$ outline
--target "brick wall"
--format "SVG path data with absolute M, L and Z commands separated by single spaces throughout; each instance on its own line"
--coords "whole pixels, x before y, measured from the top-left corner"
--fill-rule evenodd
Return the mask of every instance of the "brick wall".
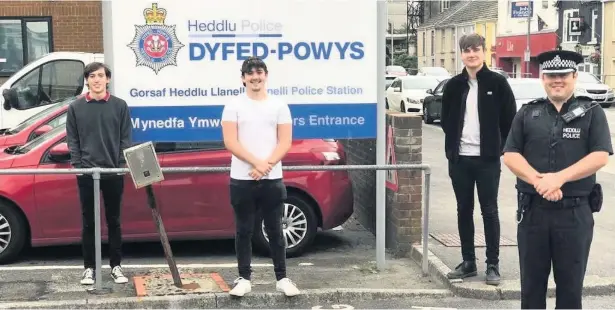
M 422 194 L 422 171 L 398 171 L 398 190 L 394 191 L 387 188 L 386 217 L 387 226 L 386 245 L 394 254 L 401 256 L 406 255 L 410 249 L 412 243 L 420 242 L 421 238 Z M 422 122 L 421 117 L 407 114 L 387 112 L 387 122 L 393 129 L 395 158 L 398 164 L 422 164 Z M 376 189 L 376 171 L 356 170 L 349 172 L 351 177 L 354 192 L 355 214 L 361 224 L 375 235 L 376 229 L 376 205 L 375 201 Z M 376 139 L 351 139 L 341 141 L 346 149 L 348 165 L 371 165 L 376 164 Z
M 0 1 L 0 16 L 21 17 L 44 16 L 44 17 L 51 16 L 52 20 L 54 51 L 103 52 L 102 21 L 101 15 L 102 11 L 101 5 L 101 1 Z

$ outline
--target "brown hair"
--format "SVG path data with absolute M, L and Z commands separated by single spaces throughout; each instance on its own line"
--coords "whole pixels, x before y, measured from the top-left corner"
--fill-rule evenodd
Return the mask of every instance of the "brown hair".
M 479 34 L 473 33 L 474 34 L 464 35 L 459 39 L 459 47 L 461 51 L 463 51 L 469 48 L 473 48 L 481 46 L 486 51 L 486 47 L 485 38 Z

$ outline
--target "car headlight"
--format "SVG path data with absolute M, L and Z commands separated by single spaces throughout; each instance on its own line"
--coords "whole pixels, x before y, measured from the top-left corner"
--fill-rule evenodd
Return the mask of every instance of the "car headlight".
M 586 90 L 581 88 L 577 88 L 576 87 L 575 92 L 583 93 L 586 93 Z
M 408 98 L 407 97 L 407 101 L 412 104 L 418 104 L 418 101 L 414 99 Z

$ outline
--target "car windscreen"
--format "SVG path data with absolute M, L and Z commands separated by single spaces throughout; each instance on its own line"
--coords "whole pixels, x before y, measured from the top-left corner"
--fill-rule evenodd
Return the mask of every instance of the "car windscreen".
M 540 82 L 534 83 L 516 83 L 512 82 L 510 85 L 512 89 L 514 95 L 517 100 L 522 99 L 520 100 L 529 99 L 533 99 L 545 97 L 547 96 L 546 92 L 543 86 Z
M 413 89 L 420 89 L 424 90 L 431 89 L 433 90 L 439 83 L 441 81 L 435 78 L 427 77 L 418 77 L 416 78 L 408 79 L 403 81 L 403 85 L 404 89 L 410 90 Z
M 50 107 L 35 114 L 9 130 L 7 133 L 10 134 L 15 134 L 21 132 L 21 131 L 42 119 L 54 113 L 70 104 L 74 98 L 55 104 Z
M 602 82 L 594 76 L 590 74 L 583 72 L 579 72 L 578 77 L 577 79 L 579 83 L 586 83 L 597 84 L 601 84 Z
M 34 139 L 29 142 L 18 148 L 20 154 L 21 153 L 25 153 L 35 148 L 46 141 L 55 137 L 60 134 L 62 134 L 66 127 L 65 125 L 61 125 L 54 128 L 48 132 Z

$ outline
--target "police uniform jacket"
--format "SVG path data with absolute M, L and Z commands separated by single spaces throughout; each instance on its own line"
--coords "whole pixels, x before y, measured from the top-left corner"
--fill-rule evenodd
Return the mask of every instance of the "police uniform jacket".
M 562 116 L 576 108 L 580 105 L 591 106 L 591 102 L 584 100 L 578 99 L 573 96 L 562 107 L 560 112 L 545 98 L 535 100 L 523 106 L 514 118 L 510 133 L 504 147 L 504 152 L 516 152 L 521 154 L 535 170 L 541 173 L 558 172 L 574 164 L 592 152 L 601 151 L 608 152 L 611 156 L 613 152 L 608 124 L 605 113 L 600 106 L 591 108 L 583 115 L 566 123 Z M 595 174 L 582 179 L 566 183 L 561 188 L 564 197 L 580 197 L 589 195 L 595 183 L 596 179 Z M 536 194 L 534 187 L 518 178 L 516 187 L 521 193 Z

